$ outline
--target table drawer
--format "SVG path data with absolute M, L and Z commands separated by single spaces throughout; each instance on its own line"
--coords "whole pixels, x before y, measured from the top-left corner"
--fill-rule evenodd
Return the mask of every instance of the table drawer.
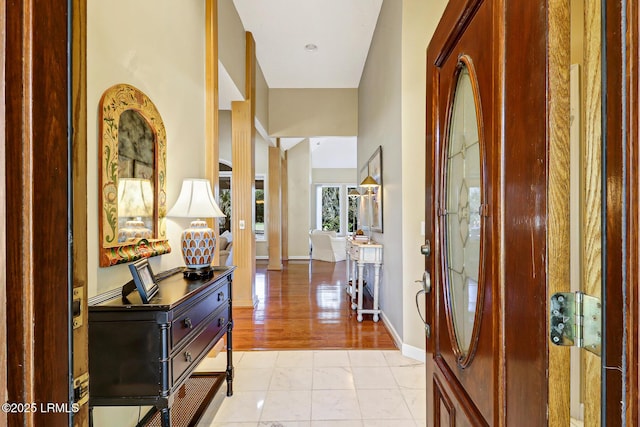
M 179 342 L 192 331 L 197 328 L 203 320 L 204 320 L 220 307 L 221 305 L 226 303 L 229 297 L 229 293 L 228 286 L 224 285 L 217 289 L 174 320 L 171 325 L 171 330 L 172 346 L 175 347 L 179 346 Z
M 186 377 L 185 373 L 189 374 L 201 358 L 202 353 L 209 347 L 213 345 L 215 337 L 222 331 L 225 331 L 228 323 L 228 309 L 222 308 L 210 321 L 194 340 L 178 353 L 171 358 L 172 376 L 172 388 Z

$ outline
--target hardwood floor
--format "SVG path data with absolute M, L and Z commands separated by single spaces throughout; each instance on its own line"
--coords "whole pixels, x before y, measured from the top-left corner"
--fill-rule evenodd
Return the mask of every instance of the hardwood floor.
M 364 315 L 363 322 L 357 323 L 356 312 L 350 308 L 350 299 L 345 290 L 346 274 L 346 262 L 329 263 L 320 261 L 300 262 L 285 262 L 283 271 L 266 271 L 266 264 L 258 264 L 256 276 L 256 292 L 260 301 L 256 308 L 234 308 L 233 350 L 286 349 L 396 349 L 395 344 L 383 321 L 373 322 L 371 315 Z M 370 303 L 370 297 L 365 299 L 365 306 Z

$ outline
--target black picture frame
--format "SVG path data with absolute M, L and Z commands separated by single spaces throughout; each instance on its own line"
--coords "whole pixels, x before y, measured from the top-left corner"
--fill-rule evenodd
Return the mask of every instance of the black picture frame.
M 156 295 L 159 289 L 155 277 L 147 259 L 144 258 L 128 265 L 133 278 L 133 280 L 140 295 L 141 299 L 144 304 L 148 304 L 151 299 Z

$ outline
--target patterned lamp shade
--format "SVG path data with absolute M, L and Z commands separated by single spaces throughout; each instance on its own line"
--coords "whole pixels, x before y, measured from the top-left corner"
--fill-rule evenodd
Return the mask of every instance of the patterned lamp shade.
M 207 223 L 201 219 L 206 218 L 225 217 L 224 213 L 220 209 L 214 199 L 209 181 L 205 179 L 184 179 L 181 191 L 175 204 L 166 216 L 177 217 L 199 218 L 191 222 L 190 228 L 185 229 L 182 235 L 181 245 L 183 258 L 187 267 L 193 269 L 200 269 L 209 267 L 213 259 L 215 247 L 215 237 L 212 229 L 208 227 Z

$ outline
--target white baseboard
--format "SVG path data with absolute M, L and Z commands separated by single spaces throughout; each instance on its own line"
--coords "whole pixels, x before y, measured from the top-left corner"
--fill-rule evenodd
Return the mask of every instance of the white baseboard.
M 406 344 L 403 344 L 402 347 L 401 352 L 403 356 L 411 358 L 420 361 L 424 363 L 426 362 L 426 353 L 424 349 L 423 349 Z
M 397 348 L 400 349 L 402 348 L 402 341 L 399 335 L 384 312 L 385 311 L 381 311 L 380 314 L 381 318 L 385 324 L 385 325 L 389 331 L 395 343 Z
M 290 260 L 303 260 L 308 261 L 310 259 L 309 256 L 291 256 L 291 255 L 287 258 Z
M 381 317 L 390 333 L 396 345 L 400 350 L 402 355 L 422 362 L 424 363 L 426 360 L 426 355 L 425 350 L 403 343 L 399 335 L 393 326 L 388 318 L 382 310 L 381 312 Z

